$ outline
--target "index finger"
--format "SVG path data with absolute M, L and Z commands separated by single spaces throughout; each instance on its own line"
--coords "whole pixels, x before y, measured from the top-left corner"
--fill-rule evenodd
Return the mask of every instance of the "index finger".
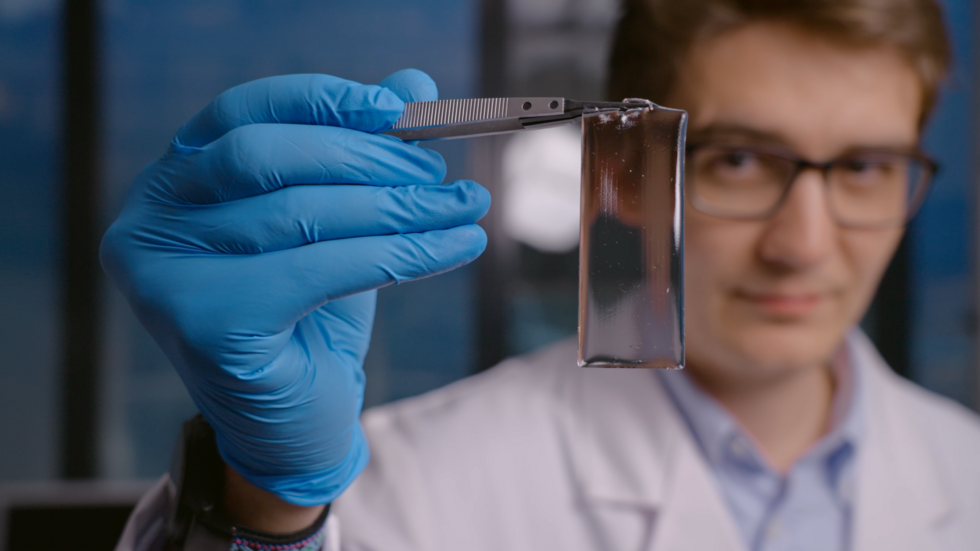
M 332 76 L 319 74 L 301 74 L 265 78 L 240 85 L 225 91 L 178 130 L 174 140 L 175 145 L 191 147 L 203 147 L 232 130 L 245 125 L 267 123 L 326 125 L 374 133 L 384 131 L 395 123 L 404 110 L 404 102 L 392 91 L 382 86 L 366 85 Z

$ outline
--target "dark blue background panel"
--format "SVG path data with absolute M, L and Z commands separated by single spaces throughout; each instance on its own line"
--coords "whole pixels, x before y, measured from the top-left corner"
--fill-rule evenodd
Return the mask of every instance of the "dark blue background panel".
M 976 223 L 977 201 L 975 193 L 976 169 L 975 165 L 977 104 L 976 72 L 977 62 L 976 23 L 977 19 L 976 4 L 971 0 L 945 0 L 946 19 L 952 35 L 954 50 L 954 66 L 924 139 L 924 148 L 938 159 L 943 168 L 922 211 L 910 228 L 911 262 L 910 271 L 912 338 L 910 345 L 910 375 L 917 382 L 930 389 L 951 397 L 968 406 L 977 407 L 978 398 L 976 320 L 977 305 L 976 286 Z
M 58 444 L 57 363 L 59 359 L 58 288 L 58 163 L 60 134 L 59 59 L 59 17 L 54 5 L 41 1 L 39 6 L 13 2 L 0 8 L 0 351 L 0 479 L 30 479 L 56 476 Z

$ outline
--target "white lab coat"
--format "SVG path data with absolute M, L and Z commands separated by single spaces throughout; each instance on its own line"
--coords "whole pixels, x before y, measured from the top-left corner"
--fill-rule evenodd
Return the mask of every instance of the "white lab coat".
M 364 473 L 331 508 L 327 549 L 349 551 L 506 551 L 739 550 L 746 549 L 697 445 L 650 370 L 579 369 L 575 361 L 575 343 L 568 341 L 529 356 L 511 359 L 487 372 L 433 392 L 365 412 L 364 423 L 371 444 L 372 460 Z M 853 550 L 980 550 L 980 421 L 965 409 L 894 376 L 865 337 L 856 332 L 847 339 L 853 367 L 861 370 L 867 396 L 865 433 L 857 451 L 857 471 L 853 515 Z M 163 483 L 145 497 L 130 523 L 117 551 L 142 551 L 159 542 L 160 516 L 168 496 Z

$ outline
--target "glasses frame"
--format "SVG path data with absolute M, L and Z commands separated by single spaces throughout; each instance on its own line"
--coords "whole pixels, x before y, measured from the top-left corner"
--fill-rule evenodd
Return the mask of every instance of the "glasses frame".
M 736 145 L 728 143 L 707 141 L 686 145 L 685 152 L 688 157 L 697 150 L 712 147 L 757 153 L 790 161 L 795 165 L 784 184 L 780 197 L 770 209 L 758 215 L 738 215 L 720 214 L 697 204 L 696 179 L 686 174 L 686 186 L 690 188 L 690 192 L 686 194 L 692 207 L 702 213 L 733 220 L 765 220 L 773 217 L 781 209 L 800 175 L 807 170 L 817 170 L 821 173 L 825 187 L 832 185 L 829 176 L 832 169 L 855 159 L 854 154 L 847 154 L 826 162 L 814 162 L 777 148 L 751 145 Z M 920 151 L 905 152 L 882 149 L 862 149 L 853 153 L 874 153 L 904 156 L 922 163 L 926 173 L 922 176 L 914 195 L 910 198 L 905 216 L 901 221 L 890 221 L 877 224 L 855 224 L 842 221 L 831 203 L 828 203 L 828 209 L 835 223 L 842 227 L 858 229 L 879 229 L 907 225 L 919 211 L 941 167 L 938 163 Z

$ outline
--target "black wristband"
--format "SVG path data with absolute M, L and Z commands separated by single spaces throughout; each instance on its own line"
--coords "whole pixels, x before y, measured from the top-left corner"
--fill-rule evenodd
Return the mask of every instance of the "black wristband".
M 315 521 L 307 528 L 291 534 L 281 535 L 268 533 L 233 524 L 222 512 L 220 505 L 224 491 L 224 473 L 225 465 L 218 452 L 213 429 L 199 413 L 184 424 L 175 454 L 171 478 L 177 489 L 177 497 L 168 523 L 170 543 L 177 549 L 185 549 L 185 544 L 191 541 L 205 541 L 207 550 L 224 548 L 233 551 L 318 551 L 322 545 L 324 536 L 323 528 L 330 509 L 328 504 Z

